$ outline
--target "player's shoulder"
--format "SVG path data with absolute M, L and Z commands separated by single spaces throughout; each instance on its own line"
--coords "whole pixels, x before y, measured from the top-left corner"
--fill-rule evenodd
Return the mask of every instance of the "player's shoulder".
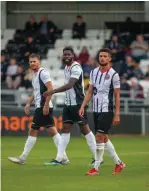
M 75 61 L 74 61 L 70 68 L 71 70 L 74 69 L 81 68 L 82 70 L 82 68 L 79 62 Z
M 42 77 L 44 75 L 49 75 L 50 74 L 48 69 L 44 68 L 41 68 L 40 72 Z
M 119 74 L 111 67 L 111 69 L 109 71 L 109 75 L 113 78 L 119 78 Z
M 99 67 L 94 68 L 91 72 L 92 74 L 96 74 L 99 70 Z
M 109 71 L 109 74 L 112 75 L 119 74 L 111 67 Z

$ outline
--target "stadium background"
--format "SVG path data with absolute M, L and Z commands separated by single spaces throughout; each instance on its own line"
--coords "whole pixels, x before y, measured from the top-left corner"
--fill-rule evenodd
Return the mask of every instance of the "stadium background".
M 82 191 L 91 190 L 105 191 L 110 190 L 130 190 L 141 191 L 148 190 L 149 182 L 148 164 L 149 158 L 148 152 L 149 144 L 148 133 L 149 135 L 149 48 L 146 52 L 146 55 L 139 59 L 132 56 L 132 50 L 129 45 L 135 40 L 137 34 L 143 35 L 145 42 L 149 45 L 149 2 L 138 1 L 126 2 L 17 2 L 1 2 L 1 123 L 2 145 L 2 190 L 48 190 L 58 190 L 62 189 L 66 190 L 78 190 Z M 42 59 L 42 66 L 49 69 L 54 87 L 58 87 L 63 84 L 63 65 L 61 61 L 62 50 L 67 44 L 74 48 L 76 55 L 76 59 L 81 62 L 85 74 L 84 78 L 86 90 L 88 86 L 88 78 L 90 70 L 97 65 L 96 57 L 99 49 L 103 47 L 111 47 L 112 40 L 112 36 L 118 36 L 116 44 L 117 53 L 113 53 L 113 66 L 120 75 L 122 88 L 121 93 L 121 122 L 120 126 L 112 129 L 110 133 L 112 140 L 121 156 L 128 165 L 128 170 L 118 178 L 116 182 L 109 175 L 108 167 L 112 164 L 105 154 L 105 168 L 103 168 L 103 173 L 107 179 L 101 176 L 101 181 L 98 188 L 94 187 L 99 182 L 98 178 L 87 180 L 81 176 L 86 170 L 91 156 L 87 149 L 77 124 L 72 130 L 72 140 L 68 149 L 68 153 L 72 163 L 67 169 L 50 169 L 46 169 L 40 164 L 47 159 L 55 155 L 55 149 L 53 145 L 52 140 L 46 137 L 42 137 L 30 156 L 26 167 L 20 168 L 13 166 L 7 160 L 8 155 L 16 155 L 21 152 L 28 129 L 31 125 L 32 115 L 28 117 L 24 113 L 24 106 L 26 101 L 32 90 L 30 86 L 31 73 L 28 69 L 28 55 L 32 52 L 36 52 L 40 54 Z M 53 96 L 54 109 L 55 113 L 55 122 L 58 129 L 62 129 L 62 120 L 61 116 L 65 93 L 61 93 Z M 72 38 L 72 27 L 77 15 L 81 15 L 86 25 L 85 38 Z M 45 16 L 50 22 L 50 27 L 54 29 L 54 33 L 51 32 L 45 35 L 41 35 L 42 27 L 42 23 L 33 29 L 26 28 L 26 24 L 29 20 L 32 15 L 38 24 Z M 7 71 L 10 63 L 15 61 L 15 72 L 13 79 L 20 79 L 16 83 L 15 88 L 8 87 L 7 76 Z M 94 131 L 94 124 L 91 111 L 92 107 L 92 102 L 88 108 L 90 128 Z M 84 46 L 88 49 L 87 59 L 83 60 L 86 55 L 80 56 L 80 52 Z M 47 135 L 42 127 L 39 135 Z M 134 89 L 132 85 L 133 81 L 136 85 Z M 30 110 L 33 115 L 34 106 Z M 40 177 L 41 171 L 44 178 Z M 82 146 L 83 151 L 78 149 Z M 34 186 L 29 186 L 32 182 Z M 28 44 L 31 40 L 31 46 Z M 57 184 L 56 178 L 60 184 Z
M 49 69 L 52 79 L 54 87 L 62 85 L 64 81 L 63 72 L 63 68 L 61 60 L 63 46 L 69 45 L 73 47 L 76 54 L 76 58 L 82 65 L 85 74 L 84 76 L 86 89 L 87 89 L 89 72 L 97 65 L 96 56 L 99 49 L 103 47 L 111 47 L 111 39 L 113 35 L 118 35 L 117 52 L 113 57 L 113 67 L 118 71 L 121 76 L 123 94 L 121 96 L 121 126 L 117 129 L 113 129 L 111 133 L 129 133 L 146 134 L 149 132 L 148 111 L 147 109 L 149 101 L 149 88 L 148 77 L 145 78 L 145 75 L 148 71 L 149 60 L 148 59 L 149 52 L 147 49 L 147 57 L 137 60 L 132 60 L 132 75 L 126 75 L 131 71 L 128 67 L 127 58 L 131 53 L 130 45 L 135 39 L 137 34 L 143 34 L 146 42 L 149 43 L 148 2 L 122 2 L 118 4 L 117 2 L 110 2 L 106 3 L 102 2 L 44 2 L 45 3 L 37 2 L 2 2 L 2 26 L 1 53 L 6 57 L 0 73 L 4 73 L 2 77 L 2 134 L 6 135 L 11 133 L 15 135 L 18 131 L 22 132 L 21 128 L 21 124 L 25 125 L 24 129 L 28 130 L 30 119 L 26 119 L 22 122 L 21 116 L 24 117 L 23 108 L 24 104 L 31 92 L 30 81 L 31 75 L 28 69 L 28 55 L 33 52 L 40 53 L 42 60 L 42 66 Z M 85 38 L 77 39 L 72 39 L 72 27 L 77 15 L 81 15 L 86 25 Z M 7 74 L 8 66 L 12 57 L 16 59 L 17 64 L 19 68 L 14 75 L 16 79 L 20 78 L 20 82 L 14 88 L 8 87 L 7 80 Z M 61 109 L 64 103 L 64 99 L 65 93 L 54 95 L 53 100 L 57 117 L 54 117 L 59 128 L 62 126 L 60 118 Z M 47 37 L 41 34 L 41 22 L 43 17 L 47 17 L 55 31 Z M 127 87 L 131 82 L 131 77 L 136 77 L 142 88 L 134 91 L 140 91 L 141 97 L 138 92 L 134 97 L 129 95 L 132 87 Z M 26 24 L 29 20 L 30 16 L 34 16 L 35 21 L 38 25 L 33 28 L 27 28 Z M 79 55 L 84 45 L 88 50 L 87 55 Z M 131 128 L 128 126 L 132 123 L 136 124 Z M 31 46 L 27 41 L 31 37 Z M 88 111 L 91 111 L 92 106 L 91 104 Z M 14 111 L 10 112 L 10 107 Z M 136 62 L 135 68 L 133 62 Z M 139 66 L 139 71 L 136 66 Z M 91 128 L 93 126 L 91 121 Z

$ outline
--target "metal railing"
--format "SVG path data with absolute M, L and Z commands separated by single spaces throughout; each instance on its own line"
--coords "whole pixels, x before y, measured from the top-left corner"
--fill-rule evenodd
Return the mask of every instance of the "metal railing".
M 120 102 L 121 102 L 120 107 L 120 114 L 123 115 L 136 116 L 140 116 L 141 118 L 141 134 L 144 135 L 148 134 L 149 132 L 149 93 L 145 94 L 147 95 L 146 98 L 142 99 L 136 98 L 137 99 L 133 99 L 128 97 L 121 97 Z M 29 91 L 22 89 L 18 90 L 1 90 L 1 97 L 2 95 L 1 105 L 2 109 L 5 108 L 10 108 L 10 107 L 15 109 L 17 107 L 23 108 L 26 103 L 27 98 L 32 94 L 32 91 L 31 90 Z M 61 111 L 64 104 L 64 103 L 61 102 L 61 108 L 60 105 L 57 104 L 57 101 L 56 101 L 59 96 L 62 96 L 62 99 L 60 100 L 64 99 L 64 93 L 63 95 L 59 94 L 61 95 L 55 94 L 57 95 L 53 96 L 53 102 L 55 110 L 59 110 Z M 90 102 L 88 109 L 89 112 L 92 112 L 92 102 Z M 13 96 L 13 99 L 9 100 L 3 99 L 4 96 L 6 99 L 6 96 Z M 122 91 L 123 95 L 130 93 L 127 91 Z M 31 107 L 31 110 L 35 109 L 33 108 L 35 107 Z
M 80 10 L 10 10 L 7 12 L 15 14 L 50 14 L 48 13 L 53 14 L 77 14 L 81 13 L 86 14 L 143 14 L 146 12 L 143 10 L 107 10 L 109 11 L 105 10 L 82 10 L 84 11 Z
M 120 91 L 123 96 L 122 95 L 120 100 L 121 102 L 121 112 L 125 113 L 126 114 L 132 111 L 129 109 L 134 109 L 135 111 L 135 113 L 139 113 L 141 110 L 141 106 L 145 105 L 149 105 L 149 91 L 144 92 L 145 96 L 146 94 L 145 98 L 130 98 L 129 96 L 130 92 L 128 91 Z M 5 105 L 11 104 L 14 105 L 14 104 L 18 106 L 19 107 L 21 107 L 21 105 L 26 103 L 27 98 L 32 94 L 32 90 L 26 90 L 23 88 L 21 88 L 17 90 L 1 90 L 2 103 L 3 107 Z M 57 99 L 56 98 L 61 96 L 64 100 L 64 93 L 62 94 L 57 94 L 53 96 L 53 97 L 54 104 L 58 104 L 56 103 Z M 10 100 L 2 99 L 6 96 L 13 96 L 14 99 Z M 92 102 L 89 106 L 89 109 L 92 108 Z M 142 91 L 138 91 L 137 93 L 142 93 Z

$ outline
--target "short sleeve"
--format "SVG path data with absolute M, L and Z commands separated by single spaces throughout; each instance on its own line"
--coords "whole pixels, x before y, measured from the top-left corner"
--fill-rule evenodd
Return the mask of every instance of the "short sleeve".
M 40 77 L 42 81 L 44 84 L 48 82 L 48 81 L 52 81 L 51 80 L 50 76 L 49 71 L 45 70 L 42 70 L 40 74 Z
M 120 79 L 118 73 L 116 73 L 113 78 L 113 85 L 114 89 L 119 88 L 120 88 Z
M 70 78 L 74 78 L 79 79 L 82 73 L 82 69 L 81 66 L 77 65 L 76 65 L 72 67 L 71 72 Z
M 92 85 L 93 85 L 93 71 L 90 72 L 90 77 L 89 84 Z
M 133 41 L 130 46 L 131 46 L 131 48 L 135 47 L 137 45 L 136 42 L 137 41 Z

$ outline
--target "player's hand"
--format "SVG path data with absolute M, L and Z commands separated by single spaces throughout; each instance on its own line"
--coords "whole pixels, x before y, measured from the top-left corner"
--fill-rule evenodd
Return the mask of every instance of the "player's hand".
M 113 122 L 113 124 L 114 126 L 119 125 L 120 121 L 120 115 L 114 115 Z
M 49 106 L 44 106 L 43 109 L 43 115 L 48 115 L 49 113 Z
M 79 116 L 82 117 L 84 116 L 84 108 L 82 106 L 79 111 Z
M 51 96 L 53 94 L 53 90 L 50 90 L 45 92 L 44 91 L 43 95 L 46 99 L 47 96 Z
M 30 104 L 26 104 L 25 108 L 24 109 L 25 112 L 28 116 L 30 113 Z

